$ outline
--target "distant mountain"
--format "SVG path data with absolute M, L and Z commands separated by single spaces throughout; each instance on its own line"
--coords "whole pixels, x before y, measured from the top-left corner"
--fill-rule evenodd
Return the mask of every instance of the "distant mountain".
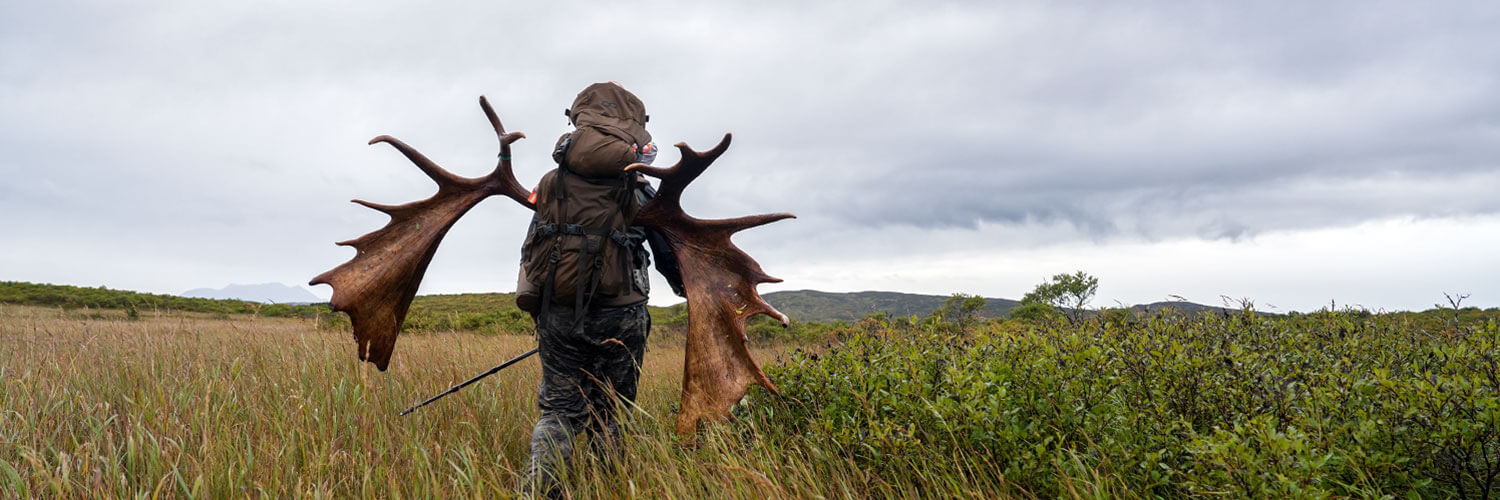
M 893 316 L 925 316 L 942 305 L 950 296 L 871 291 L 847 293 L 834 293 L 809 290 L 766 293 L 763 298 L 770 304 L 797 321 L 814 322 L 829 322 L 837 320 L 852 322 L 876 313 L 884 312 Z M 1019 303 L 1012 299 L 986 298 L 986 306 L 980 315 L 986 317 L 1004 317 Z
M 289 304 L 298 304 L 326 302 L 302 287 L 275 283 L 264 283 L 262 284 L 232 284 L 220 289 L 199 288 L 183 292 L 180 296 L 187 297 L 219 299 L 234 299 L 266 303 Z

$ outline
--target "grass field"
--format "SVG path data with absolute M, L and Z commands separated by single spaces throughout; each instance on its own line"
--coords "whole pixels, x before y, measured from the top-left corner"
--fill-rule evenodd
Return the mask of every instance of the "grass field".
M 689 442 L 671 432 L 682 364 L 680 337 L 654 337 L 621 460 L 606 466 L 580 450 L 569 481 L 573 498 L 1184 498 L 1493 498 L 1500 494 L 1500 310 L 1459 309 L 1382 314 L 1353 310 L 1270 316 L 1248 310 L 1207 315 L 1143 315 L 1111 310 L 1081 322 L 871 317 L 837 329 L 813 350 L 761 346 L 754 350 L 787 398 L 753 390 L 735 422 L 712 426 Z M 529 336 L 432 330 L 403 336 L 387 373 L 356 362 L 348 332 L 317 327 L 312 319 L 202 313 L 124 311 L 0 305 L 0 498 L 504 498 L 512 495 L 525 459 L 539 372 L 534 358 L 404 418 L 399 410 L 534 346 Z
M 526 456 L 539 368 L 534 358 L 406 417 L 396 417 L 401 409 L 535 345 L 530 337 L 445 333 L 403 336 L 387 373 L 357 362 L 346 332 L 317 330 L 309 320 L 235 317 L 229 320 L 194 314 L 143 315 L 134 321 L 117 311 L 86 311 L 0 305 L 0 497 L 95 498 L 388 497 L 392 498 L 503 497 L 511 495 Z M 986 496 L 980 479 L 914 476 L 901 483 L 878 478 L 831 450 L 780 445 L 772 449 L 758 445 L 748 424 L 717 428 L 690 446 L 669 432 L 680 384 L 681 348 L 654 346 L 648 351 L 635 426 L 628 431 L 623 471 L 605 467 L 583 456 L 574 471 L 572 495 L 581 498 L 726 498 L 909 496 Z M 762 348 L 756 357 L 770 363 L 778 354 Z

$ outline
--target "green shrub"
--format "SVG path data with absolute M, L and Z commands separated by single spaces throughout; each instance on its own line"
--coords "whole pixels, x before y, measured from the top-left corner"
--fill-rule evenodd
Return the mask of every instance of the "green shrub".
M 756 391 L 742 413 L 791 439 L 808 440 L 846 451 L 849 458 L 877 470 L 911 456 L 929 456 L 935 464 L 953 456 L 977 456 L 1028 492 L 1045 498 L 1067 494 L 1069 477 L 1084 473 L 1143 496 L 1227 495 L 1245 497 L 1403 496 L 1410 492 L 1424 497 L 1494 496 L 1500 488 L 1500 329 L 1494 319 L 1431 330 L 1410 327 L 1409 318 L 1352 311 L 1273 317 L 1246 310 L 1238 312 L 1187 316 L 1105 315 L 1072 326 L 1059 322 L 999 321 L 966 329 L 941 322 L 873 319 L 841 333 L 823 349 L 797 351 L 767 370 L 786 397 Z

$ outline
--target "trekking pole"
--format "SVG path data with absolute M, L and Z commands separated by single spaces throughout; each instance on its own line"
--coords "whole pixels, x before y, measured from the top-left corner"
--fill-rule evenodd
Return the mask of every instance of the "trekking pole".
M 537 353 L 540 348 L 534 348 L 512 359 L 494 367 L 466 381 L 456 385 L 439 394 L 432 397 L 401 412 L 399 415 L 404 416 L 411 413 L 419 408 L 457 391 L 477 381 L 495 373 L 532 355 Z

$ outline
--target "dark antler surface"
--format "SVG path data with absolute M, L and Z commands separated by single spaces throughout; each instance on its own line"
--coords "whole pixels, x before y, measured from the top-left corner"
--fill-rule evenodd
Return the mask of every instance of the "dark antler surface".
M 359 200 L 354 202 L 390 215 L 391 221 L 382 228 L 355 239 L 337 243 L 355 248 L 356 256 L 351 260 L 312 279 L 310 285 L 329 284 L 334 290 L 330 304 L 332 309 L 349 313 L 360 359 L 374 364 L 382 371 L 387 369 L 398 333 L 424 274 L 441 240 L 455 221 L 481 200 L 495 194 L 505 195 L 528 207 L 533 207 L 527 200 L 527 192 L 514 177 L 510 157 L 510 144 L 525 136 L 520 132 L 507 133 L 487 100 L 481 95 L 480 103 L 500 142 L 500 161 L 492 173 L 482 178 L 467 178 L 454 175 L 401 141 L 389 136 L 378 136 L 369 143 L 385 142 L 397 149 L 438 184 L 438 193 L 427 199 L 397 206 L 382 205 Z
M 776 388 L 749 354 L 745 324 L 752 315 L 767 314 L 787 323 L 787 318 L 761 299 L 756 288 L 758 284 L 782 281 L 764 273 L 758 263 L 731 242 L 730 238 L 735 232 L 795 216 L 783 213 L 714 220 L 697 219 L 685 213 L 681 206 L 681 196 L 685 187 L 706 170 L 728 147 L 732 137 L 727 133 L 716 147 L 701 154 L 678 142 L 683 159 L 670 168 L 655 168 L 637 164 L 628 168 L 662 179 L 658 196 L 640 210 L 635 220 L 637 224 L 654 227 L 663 234 L 676 251 L 689 306 L 689 330 L 687 338 L 681 406 L 676 425 L 679 434 L 694 433 L 701 419 L 719 420 L 727 418 L 730 408 L 741 399 L 751 384 L 759 384 L 774 392 Z

